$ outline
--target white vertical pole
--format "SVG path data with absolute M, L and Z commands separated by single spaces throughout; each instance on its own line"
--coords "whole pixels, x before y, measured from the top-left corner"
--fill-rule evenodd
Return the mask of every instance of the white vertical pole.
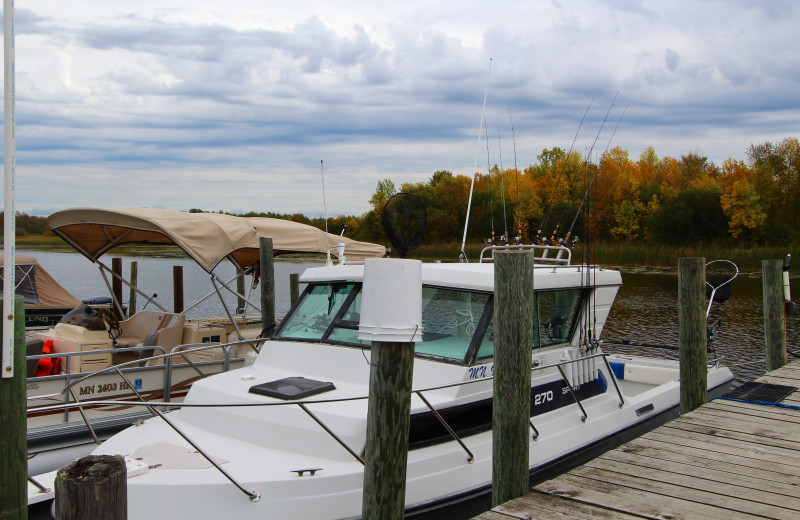
M 464 262 L 466 261 L 465 248 L 469 216 L 471 207 L 471 203 L 477 166 L 478 155 L 478 151 L 476 148 L 476 152 L 469 194 L 467 211 L 460 255 L 460 260 Z M 492 60 L 490 57 L 489 65 L 489 69 L 487 76 L 485 92 L 481 118 L 478 135 L 478 147 L 479 147 L 483 130 L 483 125 L 485 118 L 485 109 L 488 96 L 489 81 L 491 70 Z
M 3 305 L 2 363 L 1 378 L 12 378 L 14 374 L 14 303 L 15 281 L 15 126 L 15 60 L 14 37 L 14 0 L 4 0 L 4 152 L 4 254 Z

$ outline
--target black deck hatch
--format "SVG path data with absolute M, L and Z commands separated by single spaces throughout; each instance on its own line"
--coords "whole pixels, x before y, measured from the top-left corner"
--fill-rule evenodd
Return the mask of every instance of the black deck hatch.
M 331 382 L 327 382 L 304 378 L 305 377 L 289 377 L 281 379 L 251 386 L 248 392 L 286 400 L 294 400 L 301 399 L 329 391 L 334 390 L 336 386 Z

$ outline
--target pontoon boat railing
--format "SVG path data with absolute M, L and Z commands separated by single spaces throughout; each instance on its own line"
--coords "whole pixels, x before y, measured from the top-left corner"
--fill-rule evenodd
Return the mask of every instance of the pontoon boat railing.
M 178 355 L 185 360 L 187 365 L 204 378 L 208 375 L 200 369 L 198 365 L 190 360 L 186 355 L 211 349 L 220 349 L 223 355 L 223 359 L 202 362 L 198 364 L 203 366 L 223 364 L 223 371 L 229 371 L 231 362 L 230 351 L 234 345 L 247 344 L 257 352 L 255 344 L 263 342 L 263 338 L 231 342 L 227 344 L 213 343 L 185 344 L 174 347 L 169 354 L 162 346 L 147 346 L 75 352 L 53 353 L 27 356 L 27 360 L 37 360 L 47 358 L 65 358 L 65 374 L 27 378 L 28 384 L 59 379 L 65 380 L 65 387 L 57 393 L 28 396 L 27 401 L 52 400 L 61 400 L 65 405 L 63 423 L 69 422 L 70 409 L 77 407 L 88 427 L 91 435 L 96 439 L 95 433 L 87 421 L 83 409 L 84 405 L 72 389 L 90 378 L 117 373 L 122 369 L 127 372 L 144 368 L 150 370 L 162 370 L 164 400 L 169 403 L 171 391 L 173 371 L 176 367 L 173 358 Z M 72 373 L 71 368 L 72 357 L 86 355 L 132 353 L 146 350 L 164 353 L 109 366 L 91 373 Z M 147 363 L 159 359 L 165 359 L 164 365 L 151 365 L 142 368 L 141 363 Z M 33 406 L 28 409 L 28 413 L 36 413 L 44 411 L 42 406 Z M 130 389 L 135 393 L 135 388 L 131 385 Z M 74 400 L 70 402 L 70 394 Z
M 504 245 L 488 246 L 481 251 L 479 263 L 494 262 L 494 255 L 496 251 L 533 251 L 536 263 L 547 263 L 557 265 L 570 265 L 571 261 L 571 250 L 564 246 L 536 245 L 531 244 L 527 245 Z M 486 255 L 487 251 L 491 253 L 488 257 Z
M 181 403 L 177 406 L 184 408 L 218 408 L 292 406 L 298 406 L 307 414 L 327 433 L 360 463 L 364 465 L 364 459 L 319 418 L 309 410 L 307 405 L 355 401 L 368 399 L 368 396 L 329 399 L 255 403 Z M 227 479 L 252 501 L 258 501 L 261 495 L 256 491 L 247 491 L 241 484 L 222 468 L 199 446 L 182 431 L 164 414 L 159 411 L 157 407 L 168 407 L 173 403 L 163 402 L 145 401 L 137 391 L 140 402 L 122 401 L 85 401 L 80 404 L 84 406 L 114 405 L 119 406 L 145 406 L 151 414 L 164 420 L 170 427 L 193 447 Z M 624 399 L 614 377 L 605 353 L 597 353 L 580 358 L 562 361 L 546 365 L 532 365 L 531 370 L 534 372 L 553 368 L 557 369 L 562 381 L 566 383 L 580 411 L 582 423 L 588 416 L 579 398 L 574 392 L 571 384 L 561 366 L 577 363 L 599 356 L 604 360 L 609 379 L 613 382 L 619 401 L 620 409 L 624 404 Z M 472 463 L 475 457 L 457 433 L 421 393 L 463 386 L 493 380 L 493 375 L 483 378 L 420 389 L 413 391 L 446 429 L 453 438 L 467 454 L 467 463 Z M 66 406 L 75 406 L 75 404 L 67 405 L 62 404 L 37 408 L 38 411 L 49 411 L 62 409 Z M 540 434 L 530 418 L 529 423 L 533 431 L 532 440 L 537 441 Z M 125 379 L 120 369 L 116 366 L 111 368 L 119 373 Z M 91 430 L 91 426 L 87 421 L 87 425 Z M 179 354 L 174 352 L 167 355 Z M 216 344 L 213 348 L 220 347 Z

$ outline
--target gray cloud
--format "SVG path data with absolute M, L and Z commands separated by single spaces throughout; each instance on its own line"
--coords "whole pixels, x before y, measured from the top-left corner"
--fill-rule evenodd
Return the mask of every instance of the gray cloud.
M 497 161 L 497 122 L 504 141 L 510 140 L 509 109 L 514 119 L 519 166 L 526 167 L 546 147 L 570 147 L 587 104 L 595 98 L 574 148 L 586 151 L 609 113 L 596 149 L 605 147 L 625 105 L 630 105 L 611 145 L 627 148 L 633 158 L 651 144 L 659 155 L 679 156 L 699 149 L 717 163 L 728 157 L 743 158 L 747 145 L 797 134 L 800 53 L 794 44 L 799 6 L 794 2 L 718 2 L 595 1 L 578 8 L 564 2 L 520 2 L 499 12 L 478 1 L 453 6 L 405 5 L 382 19 L 363 15 L 354 7 L 347 22 L 300 8 L 290 23 L 238 25 L 215 12 L 202 22 L 183 16 L 179 0 L 172 0 L 173 9 L 99 13 L 76 22 L 37 6 L 17 10 L 18 206 L 24 209 L 77 205 L 128 206 L 316 212 L 319 205 L 319 160 L 324 158 L 329 172 L 329 206 L 342 212 L 362 213 L 379 179 L 390 177 L 397 183 L 425 180 L 437 169 L 471 174 L 476 154 L 485 158 L 485 144 L 475 147 L 489 62 L 493 58 L 486 117 L 493 163 Z M 505 166 L 512 144 L 502 143 Z M 617 91 L 620 96 L 610 113 L 608 108 Z

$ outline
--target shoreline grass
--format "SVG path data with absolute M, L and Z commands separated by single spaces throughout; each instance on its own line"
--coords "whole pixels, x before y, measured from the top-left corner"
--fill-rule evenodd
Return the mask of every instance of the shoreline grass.
M 600 242 L 586 249 L 580 244 L 573 250 L 572 259 L 574 264 L 587 260 L 591 263 L 614 268 L 656 268 L 677 269 L 678 258 L 687 257 L 703 257 L 707 260 L 723 259 L 734 261 L 742 272 L 756 273 L 761 271 L 761 261 L 767 259 L 783 259 L 788 253 L 795 257 L 800 256 L 800 246 L 794 245 L 783 247 L 772 246 L 734 247 L 716 244 L 706 244 L 694 246 L 674 246 L 658 244 L 619 242 Z M 425 261 L 434 261 L 451 262 L 458 261 L 461 247 L 460 241 L 434 244 L 424 244 L 410 253 L 408 257 Z M 117 248 L 114 253 L 121 256 L 144 256 L 177 257 L 184 255 L 178 247 L 152 244 L 132 244 Z M 57 236 L 23 236 L 16 239 L 16 247 L 73 253 L 73 249 Z M 469 262 L 477 262 L 484 245 L 479 243 L 469 243 L 464 249 Z

